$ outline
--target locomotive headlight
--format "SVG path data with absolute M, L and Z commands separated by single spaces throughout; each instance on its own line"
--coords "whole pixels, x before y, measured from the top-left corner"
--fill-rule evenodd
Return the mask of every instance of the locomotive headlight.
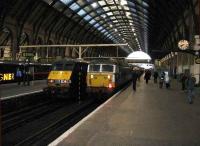
M 61 83 L 64 84 L 71 83 L 71 80 L 61 80 Z
M 67 83 L 67 80 L 61 80 L 61 83 L 65 83 L 63 84 Z
M 54 80 L 51 79 L 47 81 L 50 83 L 54 83 Z
M 109 74 L 108 76 L 107 76 L 109 80 L 111 77 Z
M 92 80 L 94 77 L 94 75 L 89 76 L 91 77 Z

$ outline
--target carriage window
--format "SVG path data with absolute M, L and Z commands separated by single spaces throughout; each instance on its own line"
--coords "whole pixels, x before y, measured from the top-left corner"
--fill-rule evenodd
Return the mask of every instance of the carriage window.
M 102 72 L 113 72 L 113 65 L 102 65 Z
M 57 64 L 53 65 L 52 71 L 53 70 L 57 70 L 55 71 L 63 70 L 63 64 Z
M 100 71 L 100 65 L 90 65 L 89 67 L 89 71 Z
M 69 70 L 69 71 L 73 70 L 73 64 L 65 64 L 64 66 L 64 70 Z

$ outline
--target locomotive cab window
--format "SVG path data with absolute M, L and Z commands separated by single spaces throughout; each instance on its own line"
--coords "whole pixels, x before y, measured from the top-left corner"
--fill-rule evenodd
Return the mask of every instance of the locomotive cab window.
M 102 65 L 102 72 L 113 72 L 113 65 Z
M 100 71 L 100 65 L 90 65 L 89 67 L 89 71 L 98 72 Z
M 53 64 L 52 70 L 59 71 L 59 70 L 63 70 L 63 64 L 55 64 L 54 66 Z
M 64 66 L 64 70 L 70 70 L 68 71 L 73 70 L 73 64 L 65 64 Z

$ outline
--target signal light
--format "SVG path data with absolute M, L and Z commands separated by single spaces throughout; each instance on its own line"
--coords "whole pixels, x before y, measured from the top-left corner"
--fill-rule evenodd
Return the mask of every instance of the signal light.
M 94 75 L 89 76 L 91 77 L 92 80 L 94 77 Z
M 109 74 L 108 76 L 107 76 L 109 80 L 111 77 Z

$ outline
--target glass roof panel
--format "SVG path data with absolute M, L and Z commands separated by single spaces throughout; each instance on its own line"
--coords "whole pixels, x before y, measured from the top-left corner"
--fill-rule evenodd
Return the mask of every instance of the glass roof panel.
M 98 3 L 102 6 L 106 5 L 105 1 L 99 1 Z
M 101 26 L 97 28 L 99 29 L 98 30 L 100 31 L 104 28 Z
M 92 17 L 89 15 L 87 15 L 83 18 L 87 21 L 90 20 Z
M 86 14 L 86 10 L 85 12 L 82 8 L 79 12 L 76 13 L 81 16 L 82 16 Z
M 67 5 L 73 1 L 74 0 L 59 0 L 62 2 L 66 5 Z
M 81 7 L 76 3 L 72 3 L 74 4 L 70 5 L 70 10 L 71 8 L 74 12 L 75 11 Z
M 103 7 L 104 11 L 109 11 L 110 10 L 109 7 Z
M 95 28 L 96 26 L 96 28 L 100 26 L 97 22 L 94 26 Z
M 129 7 L 128 6 L 124 6 L 124 10 L 129 10 Z
M 110 16 L 114 14 L 112 12 L 108 12 L 107 15 Z
M 88 23 L 93 24 L 96 22 L 94 19 L 93 19 Z

